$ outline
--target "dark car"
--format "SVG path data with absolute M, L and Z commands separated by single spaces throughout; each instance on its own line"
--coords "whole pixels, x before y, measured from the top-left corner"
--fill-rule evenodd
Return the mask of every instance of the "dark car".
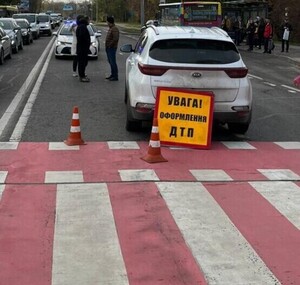
M 23 42 L 21 28 L 16 22 L 15 19 L 11 18 L 0 18 L 0 25 L 4 30 L 11 40 L 13 52 L 16 53 L 20 50 L 24 49 L 23 48 Z
M 33 42 L 33 37 L 31 27 L 29 21 L 25 19 L 16 19 L 17 24 L 21 27 L 22 36 L 23 40 L 23 44 L 27 44 L 28 45 Z
M 10 59 L 12 54 L 12 50 L 11 41 L 9 37 L 4 30 L 0 27 L 0 65 L 2 65 L 4 61 L 5 58 L 9 58 Z

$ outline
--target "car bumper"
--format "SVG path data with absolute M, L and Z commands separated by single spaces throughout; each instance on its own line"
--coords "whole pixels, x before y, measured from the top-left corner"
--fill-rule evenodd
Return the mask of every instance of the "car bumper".
M 55 50 L 55 56 L 59 57 L 60 55 L 61 57 L 68 56 L 73 56 L 71 52 L 71 44 L 62 44 L 60 45 L 56 45 Z M 94 58 L 98 57 L 98 52 L 96 47 L 92 46 L 91 45 L 88 56 L 92 58 Z

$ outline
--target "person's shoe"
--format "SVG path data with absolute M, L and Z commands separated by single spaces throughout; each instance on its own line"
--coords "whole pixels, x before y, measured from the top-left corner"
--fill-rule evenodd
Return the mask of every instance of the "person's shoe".
M 112 75 L 109 76 L 104 79 L 110 80 L 112 77 Z
M 108 80 L 111 81 L 118 81 L 118 78 L 112 77 Z
M 284 52 L 284 50 L 281 50 L 281 52 Z
M 73 72 L 72 76 L 74 77 L 78 77 L 78 74 L 75 72 Z
M 90 82 L 89 78 L 85 77 L 83 77 L 81 78 L 80 76 L 79 81 L 82 82 Z

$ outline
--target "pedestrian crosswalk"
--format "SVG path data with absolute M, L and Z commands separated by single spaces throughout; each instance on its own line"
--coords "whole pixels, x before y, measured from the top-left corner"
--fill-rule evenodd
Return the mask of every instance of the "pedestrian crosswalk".
M 1 284 L 18 285 L 21 280 L 26 280 L 23 284 L 75 285 L 84 284 L 244 284 L 300 284 L 300 246 L 299 218 L 300 210 L 300 187 L 298 182 L 269 181 L 251 182 L 154 182 L 82 183 L 47 185 L 6 185 L 2 194 L 0 210 L 0 261 L 1 267 L 0 276 Z
M 167 163 L 149 164 L 140 159 L 147 149 L 147 144 L 130 142 L 92 143 L 70 149 L 58 143 L 20 143 L 13 146 L 7 143 L 0 151 L 0 285 L 153 285 L 160 284 L 185 285 L 208 284 L 233 285 L 300 284 L 300 151 L 296 143 L 214 143 L 212 150 L 195 150 L 163 148 L 162 152 L 168 159 Z

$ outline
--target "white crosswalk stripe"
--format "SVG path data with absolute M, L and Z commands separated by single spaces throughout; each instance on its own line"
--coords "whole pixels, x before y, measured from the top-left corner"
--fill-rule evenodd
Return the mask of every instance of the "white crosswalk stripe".
M 249 182 L 254 188 L 258 192 L 266 199 L 280 212 L 292 223 L 300 230 L 300 187 L 292 182 L 285 182 L 281 181 L 275 182 L 271 181 L 269 182 Z
M 52 285 L 81 285 L 86 284 L 127 285 L 128 283 L 124 262 L 121 253 L 107 188 L 106 184 L 66 184 L 57 186 L 56 217 L 53 256 Z
M 280 283 L 245 239 L 201 183 L 194 182 L 171 183 L 161 182 L 156 183 L 187 243 L 191 249 L 194 256 L 202 269 L 209 284 L 249 284 L 256 284 L 272 285 Z

